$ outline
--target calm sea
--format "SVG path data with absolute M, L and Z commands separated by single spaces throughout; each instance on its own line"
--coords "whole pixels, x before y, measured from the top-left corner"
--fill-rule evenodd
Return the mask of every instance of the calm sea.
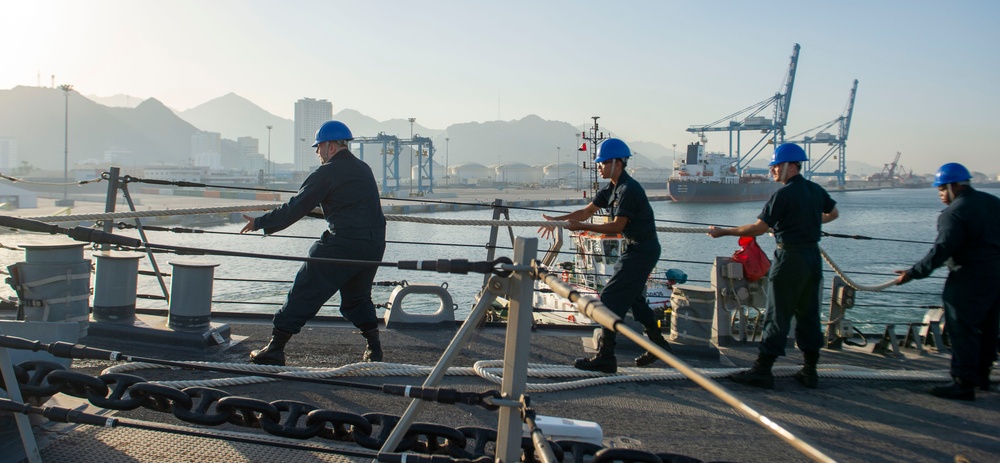
M 876 285 L 894 278 L 893 270 L 906 268 L 925 255 L 936 235 L 936 219 L 943 207 L 934 188 L 833 192 L 841 217 L 824 228 L 828 233 L 865 236 L 872 240 L 825 237 L 820 244 L 849 277 L 862 285 Z M 256 281 L 216 281 L 214 285 L 214 311 L 273 313 L 282 302 L 299 263 L 286 261 L 208 256 L 199 259 L 218 263 L 216 278 Z M 384 261 L 459 258 L 485 260 L 489 231 L 486 227 L 389 222 L 388 245 Z M 165 232 L 146 232 L 151 243 L 253 252 L 264 254 L 302 256 L 325 227 L 325 221 L 305 219 L 282 232 L 282 236 L 207 234 L 177 234 Z M 856 324 L 919 321 L 927 306 L 940 305 L 940 293 L 947 270 L 939 269 L 930 278 L 879 292 L 858 293 L 856 307 L 848 315 Z M 678 268 L 688 273 L 691 284 L 707 286 L 714 256 L 729 256 L 738 248 L 736 237 L 713 239 L 702 233 L 660 233 L 663 249 L 660 268 Z M 660 226 L 706 228 L 707 224 L 736 225 L 754 221 L 764 203 L 695 204 L 656 202 L 652 203 Z M 381 268 L 376 281 L 405 281 L 413 283 L 447 284 L 461 318 L 468 314 L 483 283 L 483 275 L 454 275 Z M 491 210 L 419 214 L 428 217 L 450 219 L 491 219 Z M 50 237 L 40 235 L 0 234 L 0 243 L 6 246 L 41 243 Z M 407 297 L 407 310 L 437 310 L 436 298 Z M 153 277 L 139 276 L 139 294 L 162 294 L 159 286 Z M 0 248 L 0 260 L 5 266 L 23 259 L 23 252 Z M 511 220 L 540 220 L 540 211 L 513 209 Z M 376 304 L 387 302 L 393 287 L 376 286 L 373 293 Z M 191 258 L 160 253 L 156 258 L 162 270 L 171 271 L 170 260 Z M 205 229 L 211 232 L 237 233 L 241 227 L 238 223 Z M 766 234 L 757 240 L 769 256 L 774 248 L 774 239 Z M 536 228 L 514 227 L 513 235 L 537 237 Z M 139 307 L 167 307 L 163 301 L 140 299 Z M 337 316 L 337 296 L 320 313 Z M 826 295 L 834 272 L 825 266 Z M 509 234 L 500 234 L 500 246 L 511 247 Z M 10 296 L 14 292 L 4 284 L 0 294 Z M 143 258 L 140 268 L 150 269 L 149 261 Z M 510 249 L 501 249 L 498 255 L 513 255 Z M 541 240 L 539 246 L 543 251 L 551 243 Z M 1000 197 L 1000 189 L 984 189 Z M 925 242 L 909 243 L 886 239 Z

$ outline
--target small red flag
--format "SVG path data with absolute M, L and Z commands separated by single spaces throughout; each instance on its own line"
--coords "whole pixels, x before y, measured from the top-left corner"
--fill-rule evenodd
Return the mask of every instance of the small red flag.
M 586 144 L 585 142 L 581 144 L 581 145 L 578 149 L 578 151 L 587 151 Z

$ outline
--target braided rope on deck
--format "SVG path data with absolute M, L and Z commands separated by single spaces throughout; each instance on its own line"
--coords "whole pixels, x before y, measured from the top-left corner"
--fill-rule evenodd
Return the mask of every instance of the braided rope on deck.
M 841 277 L 848 286 L 860 291 L 877 292 L 896 285 L 896 279 L 894 278 L 881 284 L 872 286 L 862 285 L 855 282 L 847 276 L 844 273 L 830 257 L 822 247 L 820 247 L 821 256 L 834 271 L 837 275 Z
M 526 383 L 526 392 L 557 392 L 607 384 L 646 381 L 687 380 L 683 374 L 672 368 L 620 368 L 616 374 L 583 371 L 567 365 L 532 364 L 528 365 L 527 377 L 540 378 L 583 378 L 566 381 Z M 346 377 L 427 376 L 433 371 L 431 366 L 389 363 L 356 363 L 333 368 L 274 366 L 232 363 L 190 362 L 195 364 L 254 372 L 282 373 L 291 376 L 317 378 Z M 820 378 L 837 379 L 899 381 L 946 381 L 952 377 L 947 370 L 880 370 L 839 364 L 821 365 L 817 370 Z M 253 376 L 198 380 L 152 381 L 157 384 L 180 389 L 191 387 L 223 387 L 254 384 L 277 381 L 277 379 Z M 503 360 L 483 360 L 475 363 L 473 367 L 451 367 L 446 373 L 450 376 L 478 376 L 491 383 L 502 384 Z M 136 362 L 113 366 L 104 370 L 101 374 L 122 373 L 141 369 L 168 368 L 162 365 Z M 710 378 L 725 378 L 744 369 L 738 368 L 698 368 L 698 372 Z M 772 371 L 776 377 L 789 377 L 799 370 L 799 366 L 775 366 Z

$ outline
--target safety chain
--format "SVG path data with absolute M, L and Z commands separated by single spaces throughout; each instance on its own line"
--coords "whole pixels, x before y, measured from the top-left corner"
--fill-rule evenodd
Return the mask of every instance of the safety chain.
M 139 376 L 120 373 L 103 374 L 96 377 L 70 370 L 58 363 L 45 361 L 26 361 L 13 367 L 23 396 L 42 400 L 59 392 L 86 400 L 97 407 L 126 411 L 142 407 L 154 411 L 172 414 L 180 420 L 200 426 L 217 426 L 227 424 L 260 429 L 274 436 L 303 440 L 316 437 L 344 443 L 354 443 L 366 449 L 380 450 L 400 420 L 398 416 L 379 413 L 360 414 L 323 408 L 308 403 L 289 400 L 268 401 L 232 395 L 220 389 L 201 387 L 188 387 L 181 390 L 152 382 Z M 413 423 L 394 451 L 447 456 L 449 460 L 464 459 L 476 463 L 489 463 L 494 457 L 488 452 L 496 448 L 497 432 L 493 429 L 477 427 L 452 427 L 430 423 Z M 592 443 L 564 440 L 547 442 L 559 462 L 581 463 L 590 455 L 592 462 L 653 462 L 655 454 L 639 450 L 607 449 Z M 530 437 L 524 437 L 521 445 L 526 461 L 535 461 L 533 444 Z

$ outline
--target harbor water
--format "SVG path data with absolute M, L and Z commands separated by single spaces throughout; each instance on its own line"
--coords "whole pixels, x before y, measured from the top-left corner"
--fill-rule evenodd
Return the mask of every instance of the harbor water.
M 863 285 L 876 285 L 894 278 L 893 270 L 906 268 L 925 255 L 936 235 L 936 219 L 944 207 L 933 188 L 838 192 L 831 193 L 838 204 L 841 218 L 823 227 L 827 233 L 869 237 L 874 239 L 823 238 L 821 245 L 849 278 Z M 199 256 L 206 261 L 217 263 L 213 311 L 272 313 L 281 305 L 299 262 L 215 256 Z M 485 260 L 489 235 L 488 227 L 427 224 L 391 221 L 388 226 L 388 245 L 383 261 L 442 259 Z M 188 234 L 146 232 L 150 243 L 303 257 L 314 239 L 327 227 L 323 220 L 305 219 L 274 236 L 237 235 L 243 224 L 230 224 L 209 228 L 205 231 L 230 233 Z M 888 323 L 920 321 L 927 307 L 940 305 L 940 294 L 947 271 L 940 268 L 929 278 L 878 292 L 858 292 L 856 306 L 847 316 L 863 329 Z M 707 287 L 714 256 L 731 256 L 738 246 L 736 237 L 713 239 L 703 233 L 659 233 L 663 249 L 659 270 L 678 268 L 689 274 L 689 283 Z M 735 226 L 754 221 L 764 202 L 705 204 L 656 201 L 653 206 L 659 226 L 704 229 L 710 224 Z M 382 266 L 375 281 L 447 284 L 459 318 L 467 316 L 484 281 L 483 274 L 456 275 L 402 270 Z M 438 219 L 490 219 L 493 213 L 485 207 L 481 210 L 415 214 Z M 6 247 L 44 242 L 49 236 L 26 234 L 0 234 L 0 242 Z M 158 282 L 151 276 L 139 276 L 139 294 L 163 295 Z M 510 220 L 541 220 L 542 210 L 511 209 Z M 407 301 L 407 310 L 437 310 L 437 299 L 415 299 Z M 510 236 L 504 228 L 499 235 L 497 256 L 512 256 Z M 3 248 L 0 253 L 4 268 L 24 258 L 22 251 Z M 385 304 L 394 286 L 376 286 L 372 294 L 376 304 Z M 170 271 L 169 261 L 182 259 L 172 254 L 155 254 L 161 270 Z M 166 301 L 139 298 L 138 307 L 167 308 Z M 769 256 L 775 247 L 773 238 L 764 234 L 757 241 Z M 513 227 L 514 236 L 539 236 L 535 227 Z M 824 266 L 824 299 L 828 299 L 833 270 Z M 320 313 L 324 315 L 338 315 L 336 295 Z M 13 296 L 13 291 L 7 286 L 0 288 L 0 295 Z M 540 255 L 552 242 L 539 240 Z M 140 269 L 151 269 L 149 259 L 142 259 Z M 115 232 L 137 237 L 134 230 Z M 1000 189 L 983 190 L 1000 197 Z

